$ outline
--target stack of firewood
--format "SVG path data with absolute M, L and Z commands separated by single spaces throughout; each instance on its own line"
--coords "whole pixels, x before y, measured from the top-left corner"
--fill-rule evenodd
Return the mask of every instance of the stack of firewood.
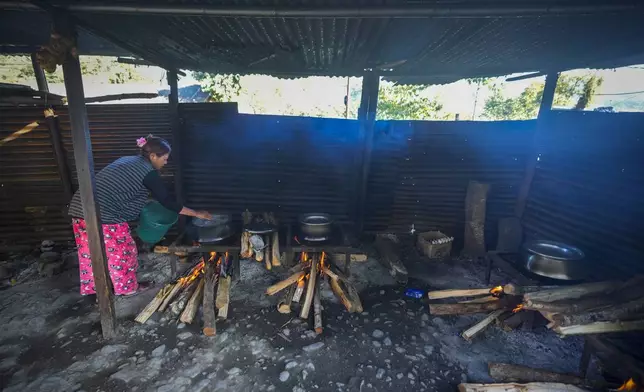
M 564 286 L 532 286 L 522 287 L 511 284 L 492 288 L 432 291 L 427 294 L 430 300 L 460 297 L 475 297 L 455 304 L 430 303 L 429 308 L 431 315 L 449 315 L 483 313 L 490 312 L 487 317 L 461 334 L 465 339 L 470 340 L 495 321 L 507 330 L 514 329 L 524 324 L 531 326 L 536 316 L 545 318 L 548 322 L 547 327 L 561 335 L 573 335 L 644 330 L 644 276 L 637 276 L 625 282 L 610 281 Z
M 281 256 L 279 243 L 278 222 L 273 213 L 253 214 L 247 210 L 242 214 L 243 223 L 245 228 L 241 237 L 241 246 L 240 257 L 247 259 L 254 259 L 258 262 L 264 262 L 267 270 L 281 265 Z M 273 232 L 263 235 L 250 233 L 247 229 L 251 224 L 260 225 L 274 228 Z
M 191 324 L 194 320 L 200 307 L 203 306 L 203 333 L 208 336 L 214 336 L 216 332 L 216 308 L 220 318 L 227 319 L 230 298 L 231 270 L 232 266 L 231 259 L 227 253 L 219 255 L 215 252 L 211 252 L 209 258 L 202 257 L 199 262 L 180 277 L 160 290 L 153 299 L 138 315 L 135 320 L 140 323 L 144 323 L 151 317 L 154 312 L 163 312 L 168 318 L 175 319 L 183 323 Z
M 278 312 L 286 314 L 291 313 L 295 305 L 300 303 L 300 318 L 308 320 L 311 307 L 313 307 L 313 323 L 315 331 L 319 334 L 323 332 L 322 307 L 320 296 L 320 285 L 325 276 L 333 292 L 349 312 L 362 312 L 363 308 L 357 291 L 347 276 L 338 269 L 333 263 L 329 261 L 325 252 L 310 254 L 303 251 L 300 255 L 300 262 L 289 270 L 289 277 L 267 288 L 266 294 L 274 295 L 288 288 L 277 305 Z

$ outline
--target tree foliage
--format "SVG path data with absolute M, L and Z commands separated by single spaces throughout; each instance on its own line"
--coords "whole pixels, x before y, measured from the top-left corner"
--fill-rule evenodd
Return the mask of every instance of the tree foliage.
M 209 94 L 208 102 L 228 102 L 232 101 L 240 95 L 241 91 L 240 75 L 227 75 L 199 72 L 194 72 L 193 76 L 200 84 L 203 91 Z
M 443 112 L 443 104 L 436 99 L 429 98 L 426 93 L 427 86 L 417 85 L 395 85 L 388 83 L 381 83 L 378 96 L 378 102 L 377 119 L 396 120 L 430 120 L 445 119 L 450 115 Z
M 491 95 L 486 101 L 484 106 L 483 117 L 493 120 L 519 120 L 535 118 L 537 116 L 543 94 L 545 82 L 531 84 L 517 97 L 504 97 L 502 86 L 496 85 L 490 85 Z M 574 109 L 584 110 L 591 102 L 596 90 L 604 80 L 595 76 L 576 76 L 560 75 L 555 91 L 553 107 L 572 107 L 575 101 Z
M 140 74 L 134 65 L 118 63 L 116 59 L 112 57 L 90 56 L 81 56 L 80 59 L 82 75 L 87 76 L 106 76 L 108 84 L 121 84 L 145 80 L 144 76 Z M 35 80 L 32 64 L 29 56 L 22 56 L 0 55 L 0 81 L 5 83 L 26 84 L 32 84 Z M 52 73 L 45 73 L 48 83 L 55 84 L 64 82 L 63 75 L 61 67 L 57 67 L 56 71 Z

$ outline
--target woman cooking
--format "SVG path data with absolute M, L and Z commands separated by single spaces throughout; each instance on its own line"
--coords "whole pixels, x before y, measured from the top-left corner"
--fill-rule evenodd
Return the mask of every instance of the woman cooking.
M 182 215 L 211 219 L 211 215 L 204 211 L 196 211 L 181 205 L 170 197 L 158 171 L 166 165 L 171 151 L 169 143 L 161 138 L 151 135 L 136 141 L 140 151 L 140 156 L 127 156 L 118 159 L 100 171 L 96 176 L 96 198 L 99 208 L 103 231 L 105 247 L 109 272 L 116 295 L 131 295 L 142 289 L 148 288 L 146 284 L 137 282 L 136 272 L 138 267 L 138 252 L 127 222 L 136 220 L 147 201 L 149 194 L 166 208 Z M 74 195 L 70 204 L 69 213 L 72 217 L 75 239 L 78 249 L 80 276 L 80 291 L 82 295 L 95 294 L 95 289 L 86 228 L 80 196 L 78 190 Z

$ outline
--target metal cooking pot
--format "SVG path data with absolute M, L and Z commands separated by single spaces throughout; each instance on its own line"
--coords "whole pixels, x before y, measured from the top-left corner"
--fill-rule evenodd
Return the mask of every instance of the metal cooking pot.
M 539 240 L 526 243 L 522 248 L 522 256 L 525 268 L 529 271 L 538 275 L 554 279 L 565 280 L 578 280 L 587 277 L 587 267 L 584 261 L 585 255 L 580 249 L 563 243 L 543 240 Z
M 299 220 L 301 232 L 307 237 L 317 238 L 326 236 L 330 233 L 331 229 L 332 221 L 330 215 L 321 213 L 309 213 L 301 215 Z
M 192 224 L 196 229 L 198 241 L 204 243 L 212 243 L 221 241 L 232 236 L 231 220 L 231 216 L 227 214 L 213 214 L 213 218 L 209 220 L 199 218 L 195 218 L 192 220 Z

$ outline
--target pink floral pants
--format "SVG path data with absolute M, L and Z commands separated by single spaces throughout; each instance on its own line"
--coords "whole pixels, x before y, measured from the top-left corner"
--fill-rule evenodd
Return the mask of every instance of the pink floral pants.
M 138 266 L 138 254 L 136 245 L 131 235 L 128 223 L 102 224 L 109 273 L 113 284 L 115 295 L 124 295 L 134 293 L 138 288 L 136 273 Z M 73 229 L 78 250 L 80 277 L 80 291 L 81 295 L 95 294 L 95 288 L 85 221 L 83 219 L 73 218 Z

